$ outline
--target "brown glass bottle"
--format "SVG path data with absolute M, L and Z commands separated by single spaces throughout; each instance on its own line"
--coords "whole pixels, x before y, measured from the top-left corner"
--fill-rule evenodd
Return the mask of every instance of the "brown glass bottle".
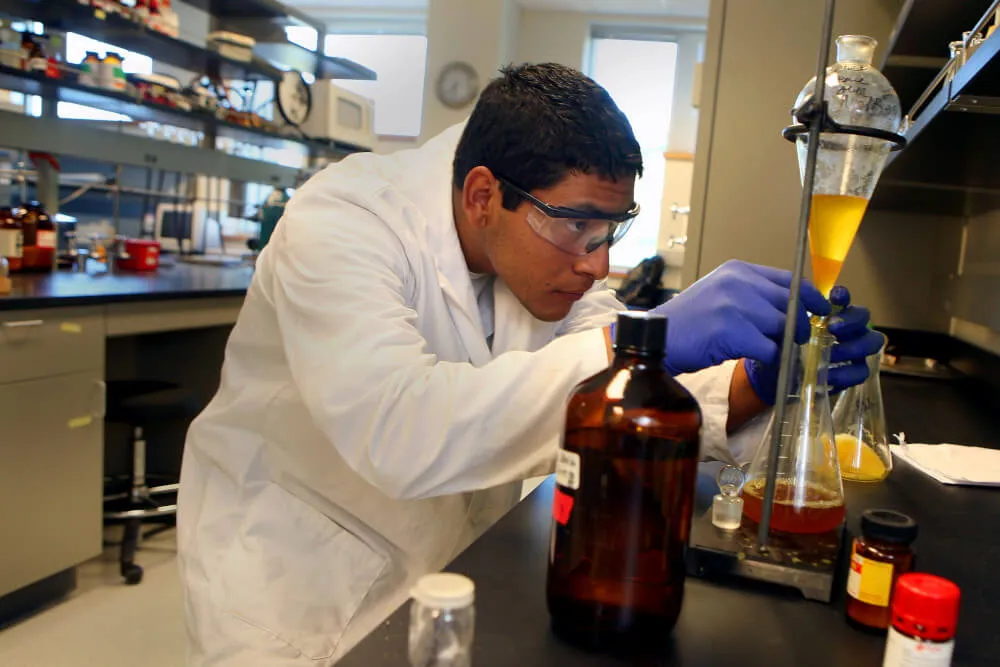
M 29 202 L 20 208 L 20 217 L 23 228 L 23 271 L 47 272 L 53 270 L 56 241 L 56 230 L 53 222 L 39 202 Z
M 0 211 L 0 255 L 7 257 L 9 269 L 12 273 L 21 271 L 22 267 L 23 245 L 23 235 L 22 226 L 19 219 L 9 207 L 2 207 Z
M 662 642 L 675 623 L 681 609 L 685 572 L 685 553 L 689 536 L 699 448 L 700 411 L 694 398 L 662 368 L 667 324 L 664 317 L 639 313 L 621 313 L 616 326 L 615 358 L 609 368 L 579 384 L 568 405 L 565 436 L 558 460 L 551 549 L 547 585 L 547 600 L 554 630 L 562 636 L 590 646 L 631 647 Z
M 894 587 L 899 577 L 913 569 L 915 556 L 911 545 L 918 535 L 918 527 L 915 521 L 907 515 L 890 510 L 867 510 L 861 515 L 861 536 L 854 539 L 847 588 L 846 613 L 851 620 L 866 627 L 878 630 L 886 630 L 891 624 L 891 604 Z

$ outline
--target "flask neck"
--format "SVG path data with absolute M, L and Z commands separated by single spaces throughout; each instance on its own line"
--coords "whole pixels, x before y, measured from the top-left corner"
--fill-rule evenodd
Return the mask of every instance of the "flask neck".
M 802 346 L 801 351 L 802 376 L 801 389 L 802 394 L 813 393 L 828 393 L 828 374 L 834 338 L 828 331 L 826 318 L 813 317 L 810 324 L 810 337 L 807 343 Z
M 871 37 L 860 35 L 844 35 L 837 38 L 836 42 L 837 46 L 837 62 L 864 65 L 872 65 L 875 49 L 877 45 L 877 41 Z

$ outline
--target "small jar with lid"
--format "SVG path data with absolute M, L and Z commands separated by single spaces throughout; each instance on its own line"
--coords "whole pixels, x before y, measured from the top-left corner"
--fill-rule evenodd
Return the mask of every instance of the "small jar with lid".
M 468 667 L 471 663 L 471 650 L 474 633 L 474 606 L 475 588 L 472 580 L 462 575 L 450 573 L 438 573 L 421 576 L 411 594 L 413 601 L 410 611 L 409 644 L 409 658 L 411 667 Z
M 897 583 L 892 608 L 892 625 L 889 629 L 883 661 L 883 667 L 949 667 L 952 659 L 960 601 L 960 588 L 949 580 L 927 573 L 910 573 L 902 576 Z
M 912 518 L 896 511 L 876 509 L 865 511 L 861 519 L 861 536 L 854 539 L 847 583 L 847 600 L 846 611 L 849 618 L 860 625 L 877 630 L 885 630 L 890 626 L 893 589 L 899 577 L 913 569 L 915 556 L 911 546 L 917 536 L 918 526 Z

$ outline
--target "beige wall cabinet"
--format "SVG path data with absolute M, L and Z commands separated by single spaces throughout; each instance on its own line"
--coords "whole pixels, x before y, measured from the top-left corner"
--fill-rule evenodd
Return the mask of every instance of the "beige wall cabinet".
M 67 310 L 10 312 L 0 316 L 0 546 L 0 596 L 76 565 L 100 553 L 102 512 L 104 384 L 104 319 L 100 310 Z

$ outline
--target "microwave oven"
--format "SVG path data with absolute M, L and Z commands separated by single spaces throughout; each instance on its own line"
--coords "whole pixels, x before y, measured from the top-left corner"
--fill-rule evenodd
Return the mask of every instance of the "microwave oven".
M 364 149 L 371 150 L 375 143 L 374 120 L 374 105 L 370 99 L 339 87 L 330 80 L 316 80 L 311 87 L 312 108 L 306 120 L 301 124 L 301 128 L 306 135 L 318 139 L 328 139 L 349 143 Z

